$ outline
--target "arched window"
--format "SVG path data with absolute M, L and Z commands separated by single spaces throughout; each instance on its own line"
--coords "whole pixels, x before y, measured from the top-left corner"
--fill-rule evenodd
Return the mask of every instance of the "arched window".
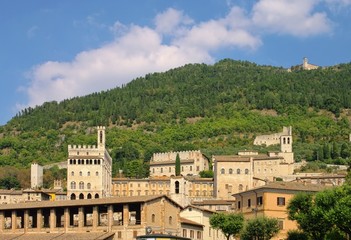
M 175 184 L 175 193 L 178 194 L 179 194 L 179 181 L 176 181 Z
M 76 182 L 72 181 L 74 182 L 71 182 L 71 189 L 76 189 Z
M 84 182 L 82 181 L 80 182 L 79 183 L 79 189 L 84 189 Z
M 238 168 L 237 170 L 237 174 L 241 174 L 241 170 Z
M 79 174 L 79 176 L 82 176 L 82 171 L 80 171 Z
M 287 141 L 287 143 L 290 144 L 290 138 L 288 136 Z
M 74 171 L 72 171 L 71 174 L 71 176 L 74 176 Z
M 152 214 L 151 219 L 152 223 L 155 223 L 155 214 Z
M 247 169 L 245 169 L 245 174 L 249 174 L 249 170 Z
M 70 198 L 72 199 L 70 200 L 75 200 L 76 199 L 76 195 L 73 193 L 72 193 Z
M 91 183 L 87 183 L 87 189 L 91 189 Z
M 79 199 L 84 199 L 84 195 L 85 194 L 81 193 L 80 192 Z
M 233 171 L 231 167 L 229 170 L 229 174 L 233 174 Z
M 225 174 L 225 169 L 223 167 L 221 170 L 221 174 Z
M 241 184 L 239 184 L 239 191 L 243 191 L 243 185 Z
M 172 216 L 170 216 L 169 219 L 169 224 L 172 225 Z
M 96 193 L 95 195 L 95 199 L 98 199 L 99 198 L 99 194 Z
M 90 193 L 87 195 L 87 199 L 91 199 L 92 197 Z
M 284 136 L 283 140 L 283 144 L 286 144 L 286 138 Z
M 87 176 L 90 176 L 90 171 L 88 171 L 87 174 Z
M 96 172 L 96 176 L 99 176 L 99 172 L 97 170 Z

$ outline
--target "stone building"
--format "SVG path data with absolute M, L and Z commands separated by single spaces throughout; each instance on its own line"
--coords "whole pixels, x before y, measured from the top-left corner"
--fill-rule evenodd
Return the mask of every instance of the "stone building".
M 176 156 L 179 155 L 180 160 L 181 164 L 181 175 L 185 176 L 190 175 L 198 175 L 200 171 L 209 170 L 209 159 L 203 154 L 198 150 L 193 151 L 168 152 L 162 153 L 154 153 L 150 161 L 150 177 L 157 176 L 176 176 L 175 169 Z
M 163 194 L 166 195 L 176 202 L 182 206 L 186 206 L 193 201 L 197 201 L 207 199 L 213 199 L 213 178 L 202 178 L 191 176 L 174 176 L 172 177 L 153 177 L 142 179 L 114 178 L 112 180 L 112 194 L 115 196 L 132 196 L 155 195 Z
M 34 164 L 31 164 L 31 187 L 32 189 L 39 188 L 43 186 L 43 167 L 36 163 L 32 163 Z
M 97 127 L 97 146 L 84 146 L 69 145 L 68 148 L 67 171 L 67 197 L 72 200 L 77 199 L 87 199 L 107 197 L 111 196 L 111 189 L 112 179 L 111 175 L 112 167 L 112 160 L 108 152 L 105 147 L 105 127 Z
M 280 151 L 278 152 L 268 152 L 268 154 L 260 154 L 254 151 L 241 151 L 236 155 L 213 156 L 212 161 L 213 161 L 214 177 L 214 196 L 219 199 L 232 199 L 232 194 L 244 191 L 263 185 L 267 181 L 272 181 L 278 177 L 282 177 L 293 174 L 294 168 L 294 156 L 292 148 L 292 132 L 290 127 L 289 130 L 279 135 Z
M 202 227 L 198 224 L 182 224 L 180 217 L 180 212 L 182 208 L 176 203 L 166 196 L 159 195 L 157 196 L 123 197 L 115 197 L 95 199 L 85 199 L 73 201 L 56 201 L 32 202 L 17 204 L 8 204 L 0 205 L 0 239 L 13 239 L 17 238 L 30 239 L 107 239 L 111 240 L 134 239 L 138 236 L 146 234 L 146 229 L 150 229 L 150 233 L 168 234 L 181 236 L 181 229 L 187 229 L 188 233 L 196 227 L 196 235 L 203 236 Z

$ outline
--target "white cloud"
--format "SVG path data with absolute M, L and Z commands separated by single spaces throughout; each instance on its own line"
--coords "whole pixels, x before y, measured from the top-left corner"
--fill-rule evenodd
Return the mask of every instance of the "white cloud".
M 137 77 L 153 72 L 163 71 L 190 63 L 202 62 L 211 64 L 215 61 L 212 55 L 217 49 L 234 48 L 255 50 L 262 44 L 260 33 L 271 32 L 300 36 L 304 36 L 327 32 L 329 28 L 328 20 L 325 14 L 320 12 L 313 12 L 316 2 L 311 0 L 261 0 L 248 10 L 233 6 L 227 15 L 222 18 L 196 23 L 182 12 L 174 9 L 169 9 L 155 17 L 155 28 L 132 25 L 127 25 L 117 22 L 109 29 L 116 34 L 115 40 L 97 49 L 81 52 L 71 62 L 46 62 L 33 68 L 30 77 L 30 85 L 24 89 L 29 99 L 28 106 L 39 105 L 46 101 L 55 100 L 59 101 L 76 96 L 80 96 L 122 85 Z
M 331 27 L 330 22 L 325 12 L 312 12 L 318 1 L 314 0 L 261 0 L 254 6 L 252 20 L 257 27 L 270 32 L 298 36 L 309 36 L 329 32 Z

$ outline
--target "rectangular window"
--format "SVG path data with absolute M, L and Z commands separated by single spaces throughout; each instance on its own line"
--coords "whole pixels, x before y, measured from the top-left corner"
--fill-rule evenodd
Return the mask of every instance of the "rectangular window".
M 241 207 L 241 202 L 239 200 L 237 205 L 238 207 L 239 210 Z
M 285 206 L 285 197 L 277 197 L 277 205 L 280 206 Z
M 248 208 L 252 207 L 251 206 L 251 199 L 248 199 Z
M 263 204 L 263 197 L 261 196 L 259 197 L 257 197 L 257 205 L 259 206 Z
M 284 228 L 284 219 L 278 219 L 278 226 L 280 230 L 283 230 Z

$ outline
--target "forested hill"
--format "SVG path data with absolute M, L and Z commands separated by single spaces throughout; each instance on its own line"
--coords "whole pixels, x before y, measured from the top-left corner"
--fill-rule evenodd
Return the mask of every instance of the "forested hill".
M 67 144 L 95 144 L 96 137 L 92 127 L 98 125 L 107 126 L 107 143 L 114 161 L 126 163 L 130 160 L 148 160 L 153 152 L 189 149 L 200 149 L 208 155 L 223 153 L 235 153 L 238 149 L 253 148 L 252 143 L 255 135 L 282 131 L 283 126 L 293 126 L 295 150 L 297 158 L 313 159 L 317 150 L 326 143 L 341 147 L 348 139 L 350 128 L 348 110 L 351 106 L 351 64 L 342 64 L 312 71 L 295 71 L 289 72 L 285 69 L 271 66 L 261 66 L 249 62 L 226 59 L 213 65 L 191 64 L 162 73 L 154 73 L 136 79 L 124 86 L 82 97 L 78 97 L 60 102 L 48 102 L 39 107 L 25 109 L 0 129 L 0 165 L 28 166 L 33 161 L 43 164 L 65 160 L 67 155 Z

